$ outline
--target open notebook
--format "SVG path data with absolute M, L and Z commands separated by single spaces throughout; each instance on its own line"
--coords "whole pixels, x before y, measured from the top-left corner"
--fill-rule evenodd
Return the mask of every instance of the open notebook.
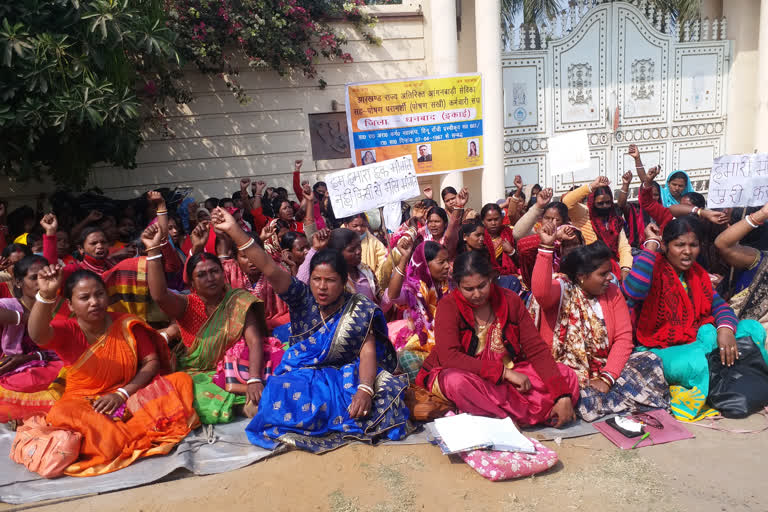
M 435 419 L 435 429 L 442 441 L 444 454 L 458 453 L 476 449 L 489 449 L 504 451 L 535 453 L 535 448 L 532 442 L 521 433 L 510 418 L 498 419 L 462 414 Z

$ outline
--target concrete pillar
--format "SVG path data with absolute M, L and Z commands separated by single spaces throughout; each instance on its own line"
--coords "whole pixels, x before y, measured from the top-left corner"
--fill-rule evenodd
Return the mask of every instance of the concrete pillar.
M 725 154 L 751 153 L 755 148 L 755 129 L 760 117 L 756 115 L 759 84 L 758 79 L 758 39 L 760 24 L 760 0 L 727 0 L 723 5 L 723 14 L 727 19 L 727 38 L 733 41 L 732 61 L 729 78 L 727 114 L 728 119 Z M 768 60 L 768 54 L 763 53 L 763 58 Z M 768 37 L 768 28 L 763 33 Z
M 759 36 L 758 57 L 759 61 L 758 70 L 758 76 L 756 82 L 753 82 L 756 88 L 757 109 L 755 120 L 755 138 L 754 147 L 760 152 L 764 152 L 768 151 L 768 87 L 765 86 L 768 84 L 768 0 L 762 0 L 760 4 L 759 27 Z
M 723 13 L 723 0 L 702 0 L 700 10 L 700 15 L 701 19 L 709 18 L 710 21 L 714 19 L 718 19 L 722 17 Z
M 427 18 L 430 25 L 432 60 L 431 75 L 449 75 L 458 73 L 458 40 L 456 20 L 457 13 L 456 8 L 456 0 L 430 0 L 430 11 Z M 463 186 L 463 180 L 462 173 L 455 172 L 440 175 L 433 182 L 434 200 L 441 204 L 440 193 L 442 189 L 448 186 L 453 186 L 458 192 Z
M 484 165 L 481 194 L 483 203 L 493 202 L 504 196 L 504 134 L 503 115 L 504 111 L 501 60 L 502 44 L 500 14 L 501 10 L 500 0 L 488 0 L 475 3 L 482 5 L 482 12 L 475 16 L 477 71 L 482 73 L 484 90 L 483 116 L 484 130 L 483 146 L 484 154 Z

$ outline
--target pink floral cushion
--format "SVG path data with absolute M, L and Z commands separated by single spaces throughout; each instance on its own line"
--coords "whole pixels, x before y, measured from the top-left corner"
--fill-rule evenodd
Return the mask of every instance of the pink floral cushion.
M 475 450 L 459 454 L 466 463 L 487 479 L 494 481 L 501 481 L 530 476 L 547 470 L 555 465 L 558 460 L 557 453 L 546 447 L 536 440 L 531 439 L 537 453 L 531 454 L 516 452 L 485 450 Z

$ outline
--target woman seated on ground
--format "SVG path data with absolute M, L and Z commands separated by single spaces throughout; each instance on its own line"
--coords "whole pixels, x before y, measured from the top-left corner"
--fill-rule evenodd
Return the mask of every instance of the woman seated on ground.
M 494 270 L 487 256 L 477 251 L 460 254 L 454 264 L 453 277 L 458 287 L 439 303 L 435 319 L 436 345 L 425 361 L 415 383 L 454 403 L 460 412 L 501 418 L 510 417 L 520 425 L 533 425 L 551 421 L 558 428 L 575 419 L 574 404 L 579 398 L 578 379 L 573 370 L 564 365 L 555 363 L 548 345 L 542 340 L 521 299 L 515 294 L 494 284 Z
M 284 221 L 288 223 L 291 231 L 303 232 L 304 228 L 303 223 L 295 220 L 297 212 L 292 202 L 284 197 L 278 197 L 273 200 L 272 210 L 276 213 L 276 218 Z M 274 219 L 264 215 L 262 208 L 262 196 L 263 191 L 266 187 L 266 183 L 259 180 L 256 184 L 256 190 L 254 196 L 251 200 L 250 210 L 254 220 L 253 231 L 259 232 Z M 246 201 L 247 197 L 242 200 Z
M 0 299 L 0 422 L 23 419 L 36 413 L 46 413 L 64 391 L 63 378 L 57 378 L 64 365 L 55 352 L 48 350 L 41 350 L 29 337 L 27 330 L 27 321 L 38 290 L 38 272 L 49 264 L 42 256 L 33 255 L 24 258 L 14 265 L 14 290 L 19 298 Z
M 661 188 L 661 197 L 663 206 L 668 208 L 681 202 L 682 197 L 687 193 L 695 191 L 692 185 L 690 178 L 686 172 L 681 170 L 677 170 L 670 174 L 666 181 L 666 185 Z
M 280 261 L 286 264 L 292 275 L 296 275 L 299 269 L 304 262 L 310 249 L 307 237 L 304 233 L 289 231 L 280 238 L 280 242 L 281 256 Z M 273 257 L 276 262 L 277 258 Z
M 700 248 L 700 223 L 689 215 L 668 222 L 661 239 L 656 225 L 646 227 L 646 249 L 636 256 L 632 271 L 621 286 L 629 306 L 635 310 L 636 338 L 642 350 L 650 350 L 662 359 L 665 378 L 670 385 L 672 411 L 679 420 L 695 421 L 714 413 L 705 407 L 709 386 L 709 369 L 706 355 L 719 348 L 722 364 L 731 366 L 738 357 L 736 336 L 750 336 L 760 347 L 765 339 L 765 330 L 754 320 L 738 321 L 733 311 L 714 290 L 708 274 L 696 261 Z
M 614 202 L 609 180 L 602 176 L 597 178 L 590 184 L 581 186 L 562 197 L 562 201 L 568 208 L 570 218 L 574 226 L 580 230 L 586 244 L 592 244 L 599 240 L 603 241 L 612 252 L 613 272 L 617 279 L 621 279 L 629 273 L 632 265 L 632 251 L 624 230 L 624 222 Z M 581 203 L 586 197 L 587 205 Z
M 503 214 L 500 206 L 494 203 L 488 203 L 482 208 L 480 217 L 485 227 L 484 241 L 487 253 L 496 272 L 498 285 L 518 293 L 522 290 L 519 273 L 516 256 L 515 242 L 512 229 L 507 225 L 503 225 Z
M 538 225 L 542 219 L 546 214 L 548 209 L 553 208 L 555 204 L 562 205 L 562 203 L 550 203 L 553 196 L 553 191 L 550 187 L 540 191 L 529 209 L 512 227 L 514 240 L 518 241 L 524 238 L 534 235 L 538 232 Z M 557 212 L 562 223 L 567 223 L 567 208 L 563 205 L 562 210 Z
M 311 261 L 315 254 L 326 248 L 339 252 L 346 260 L 348 272 L 348 281 L 345 286 L 348 292 L 361 294 L 377 304 L 380 302 L 382 294 L 373 271 L 361 261 L 362 252 L 360 239 L 357 233 L 349 229 L 339 228 L 331 231 L 327 230 L 321 230 L 313 236 L 312 248 L 307 254 L 297 274 L 297 278 L 306 284 L 309 282 Z
M 10 283 L 13 279 L 13 266 L 24 258 L 32 255 L 32 253 L 28 246 L 24 244 L 13 243 L 6 246 L 3 250 L 0 257 L 0 283 Z
M 400 440 L 408 433 L 408 411 L 402 397 L 407 385 L 406 379 L 392 376 L 397 365 L 396 354 L 387 337 L 386 323 L 380 309 L 363 295 L 347 293 L 344 288 L 348 278 L 344 257 L 336 251 L 322 250 L 312 257 L 308 285 L 293 277 L 278 265 L 255 244 L 245 247 L 248 237 L 225 211 L 218 209 L 214 212 L 214 224 L 230 236 L 257 268 L 265 274 L 290 309 L 292 332 L 290 347 L 264 389 L 258 413 L 245 431 L 252 443 L 270 449 L 284 443 L 317 453 L 328 451 L 353 441 L 375 442 L 381 439 Z
M 540 207 L 543 213 L 539 230 L 548 225 L 554 228 L 556 234 L 553 251 L 553 271 L 558 273 L 560 262 L 567 251 L 574 247 L 584 245 L 584 241 L 580 231 L 573 226 L 569 224 L 568 210 L 564 203 L 552 202 Z M 517 254 L 521 279 L 525 286 L 530 290 L 533 270 L 541 240 L 538 232 L 521 238 L 517 242 Z M 545 198 L 549 195 L 547 190 L 542 190 L 539 195 Z
M 385 245 L 369 231 L 369 226 L 368 219 L 365 213 L 360 213 L 343 220 L 342 226 L 355 232 L 360 237 L 362 254 L 361 259 L 362 263 L 372 270 L 374 274 L 380 269 L 386 259 L 387 253 L 387 249 Z
M 149 326 L 133 315 L 107 313 L 108 297 L 104 283 L 98 275 L 88 270 L 79 270 L 67 277 L 62 293 L 69 303 L 74 317 L 51 319 L 63 278 L 60 266 L 47 266 L 38 273 L 39 292 L 28 321 L 29 335 L 38 346 L 56 352 L 64 364 L 68 366 L 65 391 L 61 399 L 54 403 L 46 419 L 52 427 L 80 432 L 83 436 L 79 459 L 64 471 L 69 476 L 92 476 L 107 473 L 126 467 L 139 458 L 169 453 L 199 422 L 193 406 L 192 378 L 185 373 L 171 373 L 171 357 L 165 340 Z
M 469 251 L 486 251 L 485 242 L 485 227 L 482 222 L 476 219 L 473 219 L 462 225 L 459 232 L 459 239 L 458 254 Z
M 147 278 L 152 298 L 167 315 L 178 324 L 181 341 L 176 347 L 179 369 L 191 373 L 194 383 L 195 408 L 204 424 L 228 423 L 234 419 L 235 414 L 255 412 L 269 368 L 266 362 L 271 360 L 273 347 L 262 342 L 266 332 L 263 303 L 244 289 L 227 287 L 221 260 L 207 252 L 196 253 L 186 261 L 186 274 L 192 293 L 186 296 L 177 294 L 168 289 L 160 258 L 159 248 L 164 242 L 165 235 L 157 225 L 150 225 L 142 235 L 142 242 L 149 248 L 147 260 Z M 236 382 L 229 382 L 224 362 L 225 357 L 235 360 L 247 359 L 248 375 L 245 394 L 225 391 L 228 386 L 234 392 Z
M 408 234 L 398 240 L 398 249 L 402 257 L 390 280 L 389 286 L 382 300 L 382 308 L 387 312 L 394 306 L 398 320 L 389 323 L 390 338 L 398 352 L 398 357 L 401 368 L 413 383 L 423 362 L 435 345 L 434 320 L 438 302 L 451 290 L 450 275 L 451 264 L 447 249 L 433 241 L 426 241 L 414 248 L 414 242 Z
M 445 210 L 449 216 L 453 214 L 454 210 L 458 208 L 462 210 L 462 215 L 460 221 L 462 223 L 476 219 L 477 215 L 476 211 L 472 209 L 465 209 L 464 206 L 469 198 L 469 193 L 466 187 L 461 190 L 461 198 L 454 187 L 449 186 L 442 189 L 441 194 Z M 424 190 L 425 195 L 431 199 L 432 195 L 431 187 Z M 457 206 L 457 199 L 462 200 L 461 206 Z
M 669 408 L 669 393 L 660 358 L 650 352 L 632 354 L 633 342 L 630 314 L 624 298 L 619 288 L 611 282 L 611 251 L 601 242 L 575 248 L 561 261 L 560 271 L 565 275 L 553 278 L 553 250 L 544 247 L 554 247 L 556 229 L 551 225 L 544 225 L 540 232 L 542 246 L 539 250 L 533 273 L 532 292 L 541 308 L 539 330 L 543 339 L 550 345 L 555 360 L 572 368 L 578 376 L 581 396 L 578 406 L 579 415 L 587 421 L 593 421 L 604 415 L 657 408 Z
M 752 212 L 733 224 L 717 237 L 715 245 L 724 261 L 735 268 L 733 295 L 730 302 L 739 319 L 750 319 L 759 321 L 764 327 L 768 326 L 768 271 L 768 228 L 765 224 L 768 219 L 768 203 L 760 209 Z

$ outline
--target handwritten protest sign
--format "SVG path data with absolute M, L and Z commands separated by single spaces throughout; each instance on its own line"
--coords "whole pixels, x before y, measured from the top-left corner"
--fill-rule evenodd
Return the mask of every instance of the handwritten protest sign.
M 548 144 L 548 153 L 550 174 L 554 176 L 569 173 L 574 173 L 585 170 L 590 168 L 590 156 L 587 136 L 587 132 L 583 130 L 582 131 L 572 132 L 550 137 Z
M 347 84 L 346 107 L 352 158 L 359 166 L 407 155 L 413 155 L 416 173 L 420 175 L 435 174 L 481 168 L 483 164 L 482 79 L 480 74 L 467 74 L 450 76 Z
M 711 170 L 707 204 L 708 208 L 716 208 L 761 206 L 768 202 L 768 153 L 758 154 L 730 155 L 721 156 L 715 159 Z
M 420 191 L 412 157 L 407 155 L 398 158 L 339 171 L 328 175 L 325 180 L 335 216 L 340 218 L 377 208 L 386 204 L 410 199 L 419 195 Z

